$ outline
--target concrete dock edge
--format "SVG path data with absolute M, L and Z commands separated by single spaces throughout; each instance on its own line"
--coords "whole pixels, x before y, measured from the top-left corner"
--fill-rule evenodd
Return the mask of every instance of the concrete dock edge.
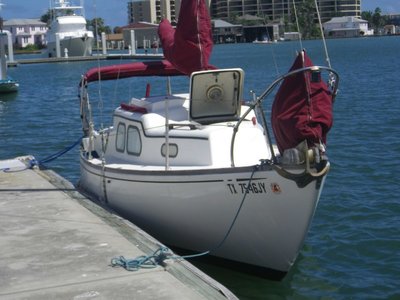
M 132 272 L 110 265 L 111 258 L 120 255 L 131 258 L 152 253 L 162 244 L 133 224 L 85 197 L 68 181 L 51 170 L 44 170 L 24 168 L 20 163 L 29 161 L 29 156 L 0 162 L 0 299 L 187 299 L 238 299 L 232 292 L 185 260 L 166 260 L 164 265 L 151 269 L 142 269 Z

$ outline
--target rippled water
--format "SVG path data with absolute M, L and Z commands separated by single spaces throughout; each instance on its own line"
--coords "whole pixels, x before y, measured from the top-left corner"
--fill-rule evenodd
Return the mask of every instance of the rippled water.
M 336 100 L 334 125 L 328 137 L 328 152 L 332 165 L 312 226 L 301 254 L 294 267 L 283 281 L 275 282 L 209 265 L 201 265 L 206 271 L 233 291 L 242 299 L 400 299 L 400 183 L 400 86 L 398 81 L 400 65 L 400 37 L 327 40 L 332 65 L 341 75 L 340 93 Z M 60 150 L 76 141 L 81 136 L 77 87 L 81 73 L 98 62 L 84 63 L 71 63 L 24 65 L 9 70 L 9 74 L 21 82 L 20 92 L 16 95 L 0 96 L 0 160 L 22 155 L 32 154 L 41 159 Z M 290 42 L 273 45 L 262 45 L 244 44 L 215 46 L 211 63 L 221 67 L 242 67 L 246 73 L 245 91 L 255 90 L 259 95 L 271 80 L 289 68 L 299 44 Z M 102 95 L 105 114 L 102 120 L 109 121 L 109 111 L 125 99 L 117 92 L 117 87 L 132 93 L 144 93 L 145 81 L 140 79 L 138 83 L 103 84 Z M 74 183 L 79 178 L 78 159 L 78 150 L 75 149 L 47 165 Z M 315 63 L 325 64 L 321 41 L 304 41 L 303 45 Z M 250 94 L 245 92 L 246 97 L 250 99 Z M 113 61 L 99 64 L 117 63 Z

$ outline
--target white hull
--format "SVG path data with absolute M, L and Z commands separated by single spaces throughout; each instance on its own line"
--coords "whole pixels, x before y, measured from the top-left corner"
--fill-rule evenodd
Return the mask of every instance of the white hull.
M 254 266 L 280 271 L 286 273 L 294 262 L 302 246 L 316 208 L 324 179 L 314 181 L 300 189 L 294 181 L 285 179 L 272 170 L 270 166 L 265 165 L 255 172 L 250 184 L 251 188 L 245 199 L 241 209 L 239 207 L 245 195 L 244 191 L 252 174 L 253 167 L 216 169 L 210 170 L 162 171 L 131 171 L 106 165 L 103 179 L 101 165 L 97 159 L 90 161 L 81 154 L 81 176 L 79 186 L 108 205 L 165 244 L 197 252 L 211 250 L 211 255 Z M 224 242 L 223 241 L 239 209 L 240 211 L 232 230 Z
M 272 42 L 267 40 L 265 41 L 260 41 L 256 40 L 258 41 L 253 41 L 253 44 L 271 44 Z
M 87 23 L 84 14 L 83 1 L 81 0 L 81 6 L 76 6 L 70 5 L 70 1 L 58 0 L 53 0 L 55 5 L 51 9 L 53 15 L 51 24 L 50 25 L 50 29 L 47 34 L 48 57 L 53 57 L 88 56 L 92 55 L 92 46 L 94 39 L 93 31 L 87 30 Z M 56 52 L 59 46 L 59 53 Z
M 67 49 L 68 57 L 73 56 L 91 56 L 92 54 L 93 37 L 81 36 L 83 37 L 67 37 L 60 41 L 60 53 L 61 57 L 65 57 L 65 49 Z M 56 42 L 50 42 L 47 44 L 49 57 L 57 57 L 56 46 Z

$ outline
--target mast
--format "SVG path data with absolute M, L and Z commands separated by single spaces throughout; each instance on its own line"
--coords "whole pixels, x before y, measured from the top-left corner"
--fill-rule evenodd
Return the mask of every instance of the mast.
M 3 35 L 3 19 L 0 15 L 0 58 L 1 64 L 0 69 L 1 67 L 0 74 L 0 80 L 2 80 L 6 79 L 7 75 L 6 74 L 6 70 L 7 66 L 6 59 Z M 2 8 L 2 7 L 4 4 L 0 2 L 0 13 Z

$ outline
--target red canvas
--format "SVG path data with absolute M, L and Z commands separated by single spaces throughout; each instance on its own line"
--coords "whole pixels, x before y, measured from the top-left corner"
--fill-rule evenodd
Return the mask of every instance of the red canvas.
M 188 75 L 195 71 L 213 69 L 215 68 L 209 65 L 209 60 L 212 50 L 213 43 L 212 38 L 211 22 L 207 7 L 204 0 L 182 0 L 178 22 L 175 30 L 167 19 L 163 19 L 160 24 L 158 33 L 160 38 L 165 58 L 169 61 L 180 71 Z
M 185 75 L 179 71 L 167 61 L 163 60 L 164 61 L 157 61 L 139 62 L 126 64 L 107 66 L 102 67 L 98 68 L 96 67 L 89 70 L 84 76 L 85 81 L 88 82 L 96 81 L 100 79 L 103 80 L 109 80 L 125 78 L 129 77 L 148 76 L 170 76 Z
M 326 83 L 321 80 L 317 82 L 311 80 L 311 76 L 310 72 L 301 72 L 293 76 L 287 77 L 282 83 L 276 95 L 272 108 L 271 117 L 272 125 L 278 147 L 281 154 L 286 149 L 295 147 L 302 141 L 307 140 L 309 146 L 313 145 L 322 141 L 325 145 L 327 134 L 331 127 L 333 122 L 332 109 L 332 96 Z M 312 62 L 305 52 L 300 52 L 290 70 L 290 71 L 305 67 L 313 66 Z

